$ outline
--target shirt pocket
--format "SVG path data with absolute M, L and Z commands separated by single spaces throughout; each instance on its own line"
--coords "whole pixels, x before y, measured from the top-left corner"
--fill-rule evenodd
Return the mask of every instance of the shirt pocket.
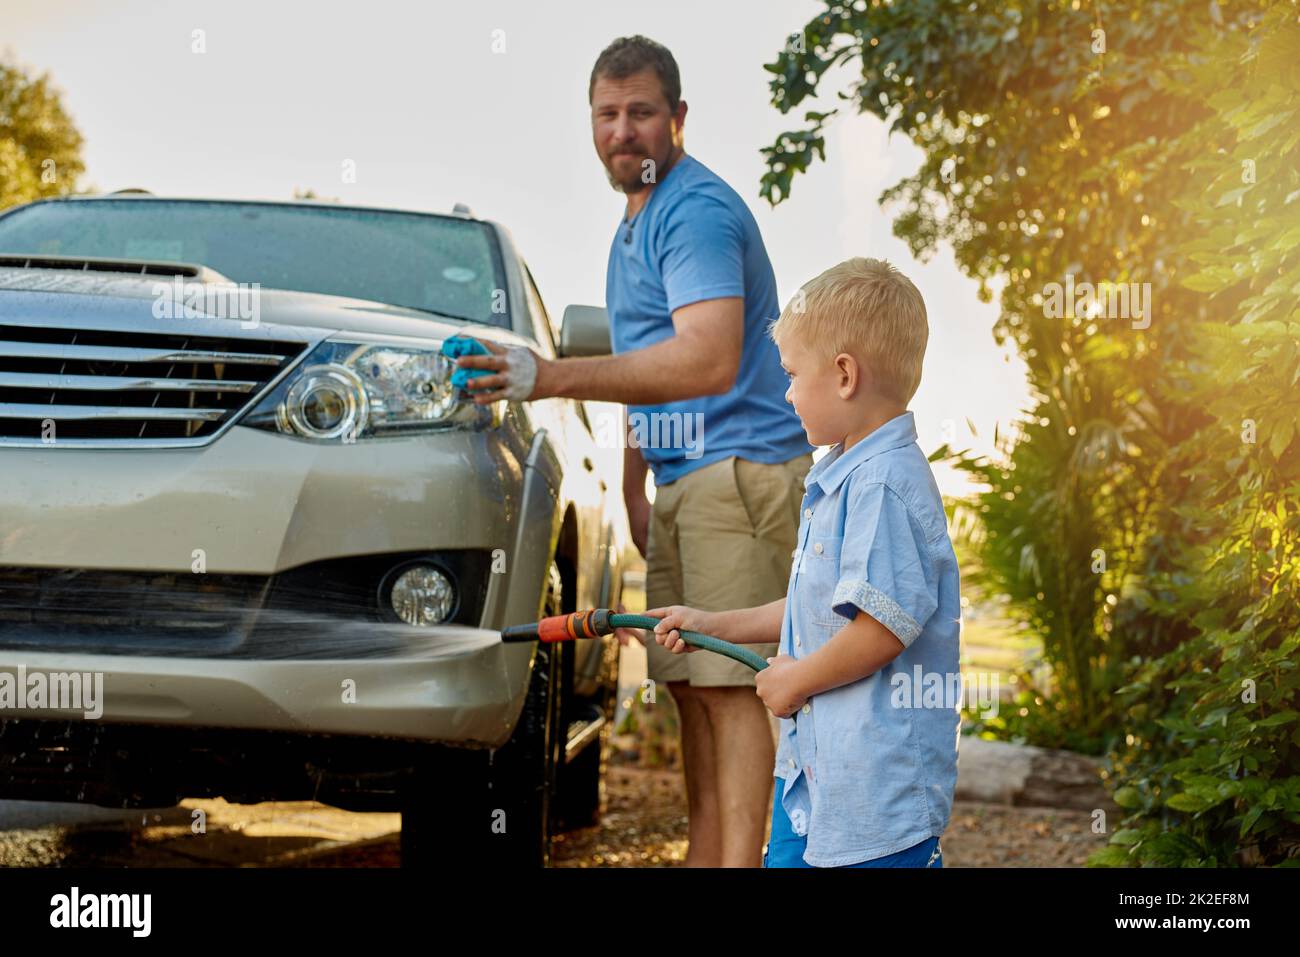
M 803 550 L 802 585 L 803 600 L 802 605 L 803 613 L 819 632 L 832 634 L 848 620 L 833 612 L 831 603 L 839 574 L 840 557 L 843 535 L 820 535 L 812 531 Z

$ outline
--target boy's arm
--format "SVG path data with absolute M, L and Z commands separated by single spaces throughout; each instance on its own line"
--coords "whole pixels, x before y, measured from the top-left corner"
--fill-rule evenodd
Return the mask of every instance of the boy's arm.
M 759 643 L 773 643 L 779 640 L 785 612 L 786 598 L 783 597 L 768 604 L 719 614 L 720 627 L 727 633 L 714 635 L 736 644 Z
M 877 671 L 904 651 L 906 647 L 891 631 L 874 618 L 859 610 L 856 617 L 842 628 L 819 650 L 795 663 L 799 671 L 799 689 L 804 699 L 861 679 Z
M 925 542 L 913 524 L 903 500 L 881 483 L 866 481 L 850 485 L 845 527 L 854 533 L 845 535 L 837 583 L 831 601 L 833 611 L 851 620 L 816 652 L 784 664 L 785 675 L 776 676 L 774 700 L 780 707 L 867 677 L 889 663 L 911 645 L 937 607 L 937 595 L 926 574 L 929 559 Z
M 785 597 L 765 605 L 719 612 L 704 611 L 686 606 L 670 606 L 648 610 L 645 614 L 661 618 L 654 630 L 657 636 L 665 636 L 675 642 L 674 630 L 690 630 L 713 636 L 737 644 L 778 642 L 785 611 Z

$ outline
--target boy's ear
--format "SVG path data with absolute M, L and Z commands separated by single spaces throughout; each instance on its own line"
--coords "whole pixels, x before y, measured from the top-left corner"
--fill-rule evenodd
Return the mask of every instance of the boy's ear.
M 835 358 L 835 364 L 839 378 L 837 389 L 838 393 L 842 399 L 851 399 L 859 390 L 864 385 L 863 378 L 865 371 L 850 353 L 839 353 Z

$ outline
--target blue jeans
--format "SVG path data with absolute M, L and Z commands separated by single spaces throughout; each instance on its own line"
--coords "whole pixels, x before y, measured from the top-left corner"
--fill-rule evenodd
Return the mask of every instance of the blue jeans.
M 781 801 L 784 783 L 781 778 L 776 778 L 770 841 L 762 863 L 765 868 L 807 868 L 812 867 L 802 859 L 806 847 L 806 838 L 795 834 Z M 933 836 L 915 845 L 889 855 L 845 866 L 849 868 L 900 867 L 942 868 L 942 858 L 938 837 Z

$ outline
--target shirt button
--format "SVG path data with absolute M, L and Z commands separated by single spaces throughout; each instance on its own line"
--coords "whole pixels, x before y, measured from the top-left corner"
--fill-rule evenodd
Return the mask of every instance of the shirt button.
M 814 543 L 814 550 L 817 554 L 821 554 L 823 551 L 823 547 L 821 543 Z
M 804 518 L 811 518 L 813 515 L 813 510 L 810 508 L 806 508 L 804 512 Z
M 792 550 L 791 555 L 792 559 L 796 557 L 798 553 L 798 549 L 797 548 Z
M 803 714 L 809 714 L 811 710 L 810 705 L 806 704 L 801 709 Z
M 794 639 L 794 644 L 796 648 L 801 648 L 801 640 L 800 636 L 796 635 Z
M 789 759 L 788 763 L 790 768 L 793 769 L 796 767 L 796 763 L 793 759 Z

